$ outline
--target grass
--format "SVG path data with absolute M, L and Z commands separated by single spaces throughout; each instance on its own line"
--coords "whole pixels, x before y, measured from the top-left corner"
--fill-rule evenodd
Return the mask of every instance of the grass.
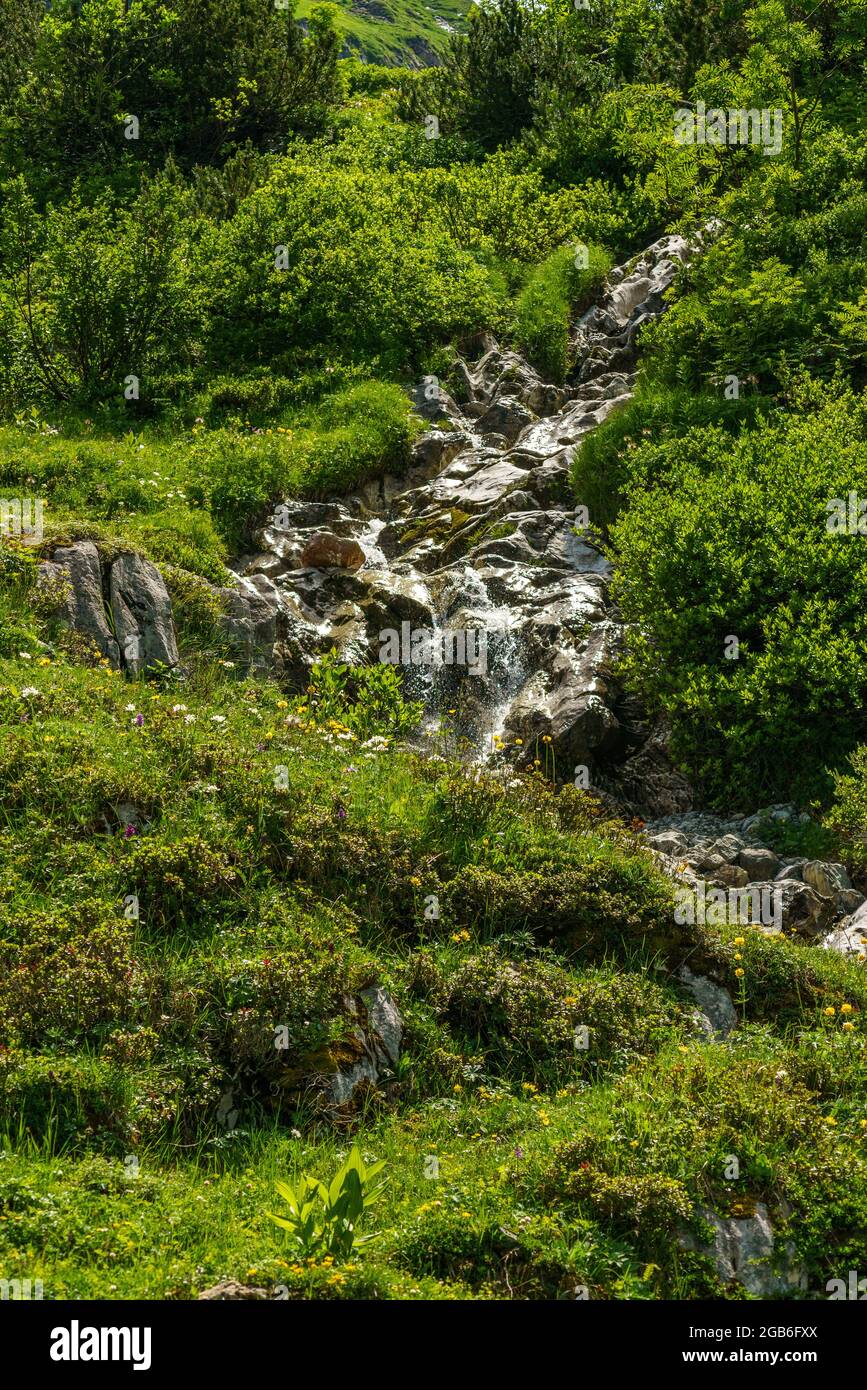
M 43 499 L 46 544 L 87 536 L 112 549 L 122 544 L 216 582 L 224 580 L 226 555 L 249 539 L 249 532 L 279 498 L 288 494 L 315 497 L 345 490 L 388 468 L 397 471 L 406 463 L 415 428 L 406 395 L 395 385 L 371 381 L 352 384 L 304 405 L 281 404 L 270 396 L 260 404 L 252 383 L 235 383 L 234 393 L 224 381 L 198 403 L 203 413 L 182 430 L 169 423 L 138 421 L 121 431 L 114 417 L 92 419 L 71 412 L 49 421 L 34 413 L 0 428 L 0 484 L 5 494 Z
M 461 32 L 469 5 L 465 0 L 431 0 L 430 4 L 417 0 L 357 0 L 350 4 L 338 0 L 337 30 L 344 36 L 345 51 L 358 55 L 367 62 L 400 67 L 424 67 L 444 51 L 450 32 Z M 316 0 L 299 0 L 295 16 L 302 21 L 308 19 Z
M 226 1276 L 266 1287 L 277 1297 L 491 1298 L 540 1297 L 666 1298 L 723 1295 L 706 1260 L 679 1248 L 677 1230 L 701 1231 L 700 1206 L 747 1214 L 757 1200 L 792 1211 L 787 1227 L 815 1285 L 859 1265 L 867 1238 L 864 1012 L 867 986 L 862 967 L 792 941 L 770 942 L 755 932 L 738 948 L 729 929 L 675 938 L 670 923 L 670 892 L 629 830 L 601 819 L 593 802 L 570 789 L 555 795 L 539 773 L 508 789 L 499 776 L 473 781 L 453 760 L 452 734 L 442 731 L 437 764 L 393 742 L 366 750 L 338 720 L 312 727 L 302 697 L 211 664 L 174 688 L 134 681 L 51 654 L 51 624 L 31 617 L 49 652 L 0 664 L 2 871 L 0 878 L 0 1073 L 7 1130 L 0 1146 L 0 1275 L 41 1280 L 50 1296 L 186 1298 Z M 300 1259 L 270 1220 L 276 1177 L 334 1173 L 354 1133 L 366 1159 L 385 1158 L 388 1192 L 366 1219 L 378 1238 L 344 1265 Z M 391 1084 L 335 1127 L 321 1106 L 315 1072 L 352 1032 L 345 997 L 374 980 L 390 989 L 405 1019 L 403 1054 Z M 736 955 L 744 961 L 743 1025 L 727 1049 L 701 1045 L 672 974 L 680 958 L 710 969 L 736 993 Z M 239 1112 L 231 1132 L 217 1116 L 229 1089 Z M 274 1025 L 288 1029 L 289 1049 L 275 1064 Z M 274 764 L 289 767 L 289 792 L 274 789 Z M 724 1158 L 739 1155 L 740 1179 L 726 1179 Z M 440 919 L 424 918 L 429 893 L 439 896 Z M 122 914 L 129 894 L 138 896 L 138 919 Z M 589 1048 L 574 1047 L 575 1028 L 588 1028 Z M 551 882 L 570 899 L 554 911 Z

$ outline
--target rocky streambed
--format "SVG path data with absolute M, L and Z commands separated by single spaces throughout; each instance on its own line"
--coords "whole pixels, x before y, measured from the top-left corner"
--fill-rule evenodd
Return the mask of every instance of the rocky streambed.
M 593 538 L 592 519 L 574 500 L 569 474 L 576 447 L 634 392 L 638 333 L 662 312 L 680 267 L 699 247 L 670 235 L 611 273 L 598 299 L 572 328 L 575 366 L 566 385 L 547 384 L 520 355 L 483 336 L 457 365 L 452 395 L 430 377 L 415 390 L 414 408 L 429 426 L 416 439 L 407 471 L 372 481 L 351 495 L 317 502 L 284 498 L 256 535 L 256 549 L 234 560 L 235 584 L 221 589 L 225 631 L 240 662 L 303 687 L 315 659 L 333 648 L 352 664 L 398 656 L 410 695 L 423 700 L 432 719 L 453 708 L 459 732 L 478 757 L 528 763 L 544 748 L 547 769 L 613 797 L 621 811 L 647 821 L 646 834 L 662 868 L 693 895 L 725 894 L 727 908 L 766 930 L 794 930 L 848 953 L 861 955 L 862 901 L 840 865 L 776 855 L 762 840 L 762 826 L 796 812 L 785 807 L 730 821 L 693 812 L 691 788 L 668 759 L 664 729 L 649 723 L 615 677 L 623 627 L 609 592 L 611 567 Z M 43 582 L 68 581 L 63 609 L 70 624 L 91 636 L 111 663 L 135 673 L 157 662 L 170 667 L 178 662 L 168 591 L 157 568 L 137 555 L 104 562 L 91 542 L 58 548 L 42 567 Z

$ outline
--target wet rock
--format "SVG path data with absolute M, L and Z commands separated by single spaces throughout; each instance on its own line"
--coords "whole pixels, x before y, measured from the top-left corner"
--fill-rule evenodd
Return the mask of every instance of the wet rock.
M 217 590 L 224 611 L 221 621 L 221 628 L 228 638 L 233 656 L 253 670 L 266 670 L 274 665 L 274 649 L 278 634 L 279 595 L 272 581 L 265 575 L 254 573 L 251 577 L 240 581 L 238 589 L 224 588 Z
M 524 428 L 533 421 L 532 412 L 518 400 L 508 396 L 501 396 L 492 402 L 477 422 L 480 432 L 502 436 L 508 441 L 515 440 Z
M 330 533 L 321 533 L 309 539 L 301 554 L 301 563 L 303 567 L 324 568 L 359 569 L 365 562 L 365 553 L 357 541 L 340 537 Z

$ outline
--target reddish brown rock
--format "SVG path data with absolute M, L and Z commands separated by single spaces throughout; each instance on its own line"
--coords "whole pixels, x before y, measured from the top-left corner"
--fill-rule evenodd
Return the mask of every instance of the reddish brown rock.
M 319 568 L 336 567 L 357 570 L 365 561 L 365 553 L 356 541 L 327 533 L 321 533 L 312 537 L 305 546 L 301 556 L 302 567 Z

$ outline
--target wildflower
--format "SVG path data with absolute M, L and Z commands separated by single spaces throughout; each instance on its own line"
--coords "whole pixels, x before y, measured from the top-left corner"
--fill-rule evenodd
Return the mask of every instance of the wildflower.
M 460 1083 L 456 1083 L 453 1087 L 453 1093 L 458 1094 L 463 1091 L 463 1087 Z
M 734 956 L 734 959 L 739 961 L 743 958 L 741 953 L 740 952 L 736 952 Z
M 854 1024 L 847 1021 L 842 1026 L 842 1031 L 850 1032 L 854 1030 Z
M 21 696 L 27 698 L 38 696 L 41 694 L 36 687 L 28 686 L 22 689 Z
M 836 1013 L 836 1009 L 832 1006 L 828 1006 L 823 1011 L 826 1017 L 834 1017 Z
M 284 709 L 288 707 L 288 702 L 284 700 L 281 700 L 276 703 L 276 709 Z
M 421 887 L 421 879 L 416 876 L 411 876 L 409 880 L 410 884 L 415 887 Z
M 125 711 L 131 713 L 135 712 L 136 707 L 133 703 L 128 703 L 125 707 Z
M 515 741 L 516 746 L 522 746 L 524 741 L 520 738 L 516 738 Z
M 835 1116 L 826 1116 L 825 1119 L 825 1123 L 832 1126 L 835 1126 L 837 1122 Z
M 745 971 L 741 968 L 735 969 L 735 974 L 736 978 L 743 978 Z
M 131 824 L 127 824 L 125 827 L 124 834 L 125 839 L 129 839 L 137 835 L 137 830 L 135 826 Z
M 188 714 L 184 716 L 184 725 L 190 725 L 196 722 L 196 716 L 192 714 Z
M 745 943 L 745 937 L 739 936 L 734 939 L 734 945 L 741 948 Z
M 844 1016 L 853 1012 L 853 1007 L 850 1003 L 845 1003 L 841 1005 L 840 1011 Z
M 187 706 L 184 704 L 176 704 L 172 706 L 172 713 L 185 713 L 187 710 Z
M 144 715 L 140 712 L 137 713 L 133 722 L 138 727 L 142 727 L 144 723 Z
M 552 741 L 552 737 L 549 735 L 543 735 L 542 738 L 542 742 L 549 745 Z
M 222 725 L 226 722 L 226 718 L 220 715 L 211 716 L 211 722 L 212 722 L 218 725 Z

